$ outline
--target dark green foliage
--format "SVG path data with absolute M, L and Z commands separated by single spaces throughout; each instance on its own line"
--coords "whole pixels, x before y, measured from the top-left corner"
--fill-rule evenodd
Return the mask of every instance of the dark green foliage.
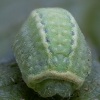
M 21 74 L 17 65 L 15 62 L 8 62 L 6 63 L 0 63 L 0 100 L 33 100 L 34 95 L 32 90 L 28 88 L 24 82 L 23 81 L 21 77 Z

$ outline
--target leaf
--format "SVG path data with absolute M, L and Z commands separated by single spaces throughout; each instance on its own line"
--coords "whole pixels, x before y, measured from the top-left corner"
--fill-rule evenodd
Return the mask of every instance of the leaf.
M 29 89 L 26 85 L 22 80 L 21 78 L 21 74 L 17 65 L 18 64 L 11 63 L 13 62 L 10 62 L 6 63 L 0 63 L 0 100 L 33 100 L 34 94 L 33 95 L 33 90 Z
M 86 78 L 86 80 L 83 85 L 81 89 L 75 92 L 73 98 L 70 100 L 100 100 L 100 63 L 96 61 L 94 61 L 92 66 L 92 70 L 90 75 Z

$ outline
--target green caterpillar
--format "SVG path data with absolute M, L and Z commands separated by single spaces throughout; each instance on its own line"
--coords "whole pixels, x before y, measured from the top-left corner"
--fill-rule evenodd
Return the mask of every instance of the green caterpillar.
M 63 9 L 59 8 L 41 8 L 33 11 L 32 12 L 27 20 L 23 25 L 19 33 L 17 34 L 16 35 L 14 39 L 13 46 L 14 55 L 21 71 L 23 79 L 30 88 L 37 92 L 43 97 L 50 97 L 57 94 L 63 97 L 67 97 L 71 95 L 74 91 L 80 88 L 83 84 L 85 80 L 85 79 L 91 71 L 91 53 L 89 47 L 88 47 L 84 37 L 75 20 L 71 14 L 67 11 Z

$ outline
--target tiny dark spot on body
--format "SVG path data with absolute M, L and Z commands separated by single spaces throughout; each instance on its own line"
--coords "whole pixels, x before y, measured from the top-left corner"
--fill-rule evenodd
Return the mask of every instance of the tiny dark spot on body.
M 74 27 L 75 27 L 75 24 L 71 23 L 71 26 Z
M 68 63 L 68 58 L 64 58 L 64 61 L 67 65 Z
M 93 78 L 91 82 L 94 82 L 95 80 Z
M 88 61 L 90 61 L 89 58 Z
M 41 66 L 43 65 L 43 62 L 40 60 L 36 63 Z
M 41 53 L 37 51 L 36 55 L 40 55 Z
M 43 18 L 43 14 L 39 14 L 40 18 Z
M 66 63 L 68 63 L 68 59 L 66 59 Z
M 70 48 L 69 53 L 69 54 L 73 51 L 72 48 Z
M 71 21 L 71 18 L 68 14 L 68 17 Z
M 43 29 L 45 32 L 46 34 L 48 31 L 48 29 L 44 27 Z
M 75 35 L 74 31 L 71 31 L 71 34 L 74 35 Z
M 47 36 L 46 38 L 46 42 L 50 42 L 49 38 Z
M 47 59 L 43 58 L 42 58 L 37 61 L 37 65 L 42 66 L 46 64 L 47 63 Z
M 29 50 L 32 51 L 32 50 L 33 49 Z
M 72 38 L 71 43 L 72 46 L 74 44 L 74 40 Z
M 45 23 L 42 19 L 41 24 L 43 24 L 44 26 Z
M 48 48 L 50 52 L 53 52 L 51 46 L 48 47 Z

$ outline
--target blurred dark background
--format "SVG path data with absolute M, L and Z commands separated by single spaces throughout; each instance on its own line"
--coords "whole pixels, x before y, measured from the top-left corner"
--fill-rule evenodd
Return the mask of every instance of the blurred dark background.
M 24 22 L 27 18 L 31 11 L 37 8 L 46 7 L 60 7 L 66 9 L 73 15 L 82 31 L 85 36 L 86 40 L 87 40 L 88 44 L 92 50 L 93 56 L 97 56 L 95 57 L 100 60 L 100 52 L 99 54 L 100 48 L 100 0 L 0 0 L 0 62 L 4 61 L 4 62 L 8 60 L 13 59 L 13 54 L 11 48 L 12 43 L 12 39 L 14 36 L 19 30 Z

